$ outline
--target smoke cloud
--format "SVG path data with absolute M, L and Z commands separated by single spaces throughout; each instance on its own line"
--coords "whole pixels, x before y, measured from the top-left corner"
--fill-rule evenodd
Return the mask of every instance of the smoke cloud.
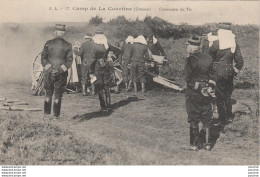
M 33 24 L 26 24 L 8 23 L 4 23 L 6 24 L 1 24 L 0 29 L 0 50 L 1 48 L 0 57 L 0 81 L 10 81 L 14 82 L 27 81 L 31 81 L 32 62 L 37 55 L 41 52 L 46 41 L 52 38 L 54 36 L 48 28 L 44 28 L 40 23 L 39 25 Z

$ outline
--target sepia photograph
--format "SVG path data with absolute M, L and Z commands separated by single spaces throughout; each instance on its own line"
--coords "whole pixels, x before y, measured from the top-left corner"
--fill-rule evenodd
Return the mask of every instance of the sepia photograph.
M 99 165 L 114 166 L 121 165 L 125 166 L 164 165 L 177 166 L 204 165 L 217 166 L 230 165 L 259 166 L 259 30 L 260 12 L 259 1 L 106 1 L 54 0 L 40 1 L 24 0 L 0 0 L 0 166 L 10 165 L 37 166 L 65 166 L 79 165 L 86 166 Z

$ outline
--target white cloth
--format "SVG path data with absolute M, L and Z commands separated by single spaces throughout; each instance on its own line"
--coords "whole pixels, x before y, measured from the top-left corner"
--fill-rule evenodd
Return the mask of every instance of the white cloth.
M 211 47 L 213 43 L 213 42 L 218 40 L 218 36 L 214 35 L 210 32 L 210 33 L 207 34 L 208 42 L 209 40 L 209 47 Z
M 76 56 L 73 52 L 73 60 L 72 65 L 69 69 L 68 71 L 67 84 L 70 83 L 75 83 L 79 82 L 78 74 L 77 69 L 76 62 L 75 60 Z
M 85 35 L 84 38 L 85 39 L 92 39 L 92 37 L 90 36 Z
M 129 43 L 133 44 L 134 40 L 135 39 L 131 36 L 128 36 L 126 40 L 125 39 L 125 43 Z
M 153 44 L 156 44 L 158 40 L 156 40 L 158 39 L 154 37 L 154 36 L 153 34 Z
M 146 45 L 147 45 L 147 41 L 145 40 L 144 36 L 140 35 L 138 37 L 134 39 L 134 43 L 140 43 Z
M 107 49 L 109 48 L 109 47 L 106 36 L 103 34 L 95 34 L 92 39 L 94 43 L 104 45 L 106 50 Z
M 230 48 L 232 53 L 236 52 L 235 51 L 236 45 L 235 39 L 235 35 L 234 35 L 231 30 L 219 29 L 218 32 L 219 45 L 219 49 L 221 49 L 221 50 Z

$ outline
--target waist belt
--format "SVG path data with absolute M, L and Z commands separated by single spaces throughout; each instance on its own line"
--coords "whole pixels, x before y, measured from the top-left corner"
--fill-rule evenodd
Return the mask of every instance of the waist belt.
M 202 88 L 208 87 L 207 86 L 208 80 L 198 80 L 200 81 L 195 81 L 195 83 L 201 86 L 202 86 Z M 188 84 L 188 88 L 190 88 L 192 90 L 196 90 L 197 92 L 197 89 L 195 89 L 195 86 Z
M 65 64 L 65 62 L 62 58 L 56 57 L 51 57 L 48 59 L 51 64 L 51 65 L 56 66 L 62 66 L 60 65 Z

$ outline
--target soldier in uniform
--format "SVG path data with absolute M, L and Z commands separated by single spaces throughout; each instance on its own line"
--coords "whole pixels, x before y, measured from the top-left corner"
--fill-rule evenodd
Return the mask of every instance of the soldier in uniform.
M 131 59 L 133 50 L 133 46 L 132 46 L 134 39 L 132 36 L 128 36 L 126 40 L 125 39 L 125 43 L 122 47 L 121 53 L 119 58 L 122 68 L 122 72 L 123 80 L 125 83 L 125 87 L 127 92 L 128 90 L 129 84 L 131 73 L 130 75 L 130 70 L 129 66 L 131 63 Z
M 68 72 L 67 70 L 71 67 L 73 59 L 72 50 L 72 45 L 62 38 L 65 34 L 65 25 L 57 24 L 55 27 L 55 32 L 56 38 L 51 40 L 47 41 L 42 52 L 41 57 L 41 62 L 44 69 L 44 87 L 46 91 L 45 97 L 44 108 L 44 113 L 47 115 L 51 113 L 52 99 L 54 93 L 54 103 L 53 107 L 54 115 L 57 118 L 60 114 L 61 105 L 61 101 L 65 88 L 67 81 Z
M 209 55 L 202 52 L 200 46 L 200 38 L 196 37 L 193 37 L 188 40 L 187 46 L 187 50 L 188 56 L 186 60 L 184 72 L 185 72 L 185 79 L 187 83 L 186 98 L 186 108 L 188 116 L 188 121 L 190 124 L 190 150 L 198 150 L 199 125 L 198 125 L 201 121 L 206 132 L 206 140 L 205 149 L 210 150 L 209 138 L 210 134 L 210 122 L 213 114 L 212 105 L 212 97 L 214 97 L 214 88 L 216 84 L 217 77 L 217 73 L 213 68 L 213 59 Z
M 218 40 L 213 41 L 210 45 L 208 50 L 208 54 L 214 59 L 214 66 L 216 69 L 218 74 L 218 78 L 216 88 L 216 100 L 218 111 L 219 116 L 220 124 L 225 125 L 230 121 L 231 121 L 233 117 L 232 110 L 231 96 L 233 91 L 233 79 L 238 73 L 242 69 L 244 61 L 240 51 L 240 48 L 238 44 L 235 39 L 235 35 L 231 32 L 231 23 L 220 23 L 218 33 Z M 236 64 L 233 66 L 233 62 Z
M 74 49 L 74 53 L 79 56 L 81 57 L 82 65 L 82 74 L 81 78 L 82 90 L 83 95 L 85 96 L 90 93 L 90 90 L 87 86 L 87 94 L 86 91 L 86 85 L 89 84 L 90 76 L 90 67 L 93 62 L 93 46 L 92 35 L 88 33 L 84 37 L 86 41 L 85 42 L 81 44 L 80 50 L 78 51 Z M 94 84 L 92 84 L 92 93 L 94 93 Z
M 152 55 L 164 56 L 166 59 L 166 55 L 162 46 L 154 35 L 149 35 L 151 36 L 148 36 L 146 40 L 147 40 L 147 44 L 149 51 L 149 58 L 152 58 Z M 153 74 L 159 75 L 160 71 L 160 70 L 159 66 L 157 62 L 153 62 L 152 67 L 148 67 L 147 70 L 151 73 L 155 73 Z M 147 79 L 148 87 L 152 87 L 151 88 L 154 86 L 153 83 L 153 76 L 147 75 Z
M 110 109 L 110 88 L 109 90 L 110 85 L 109 84 L 112 78 L 113 68 L 114 67 L 110 65 L 110 62 L 107 62 L 107 58 L 109 50 L 109 47 L 106 36 L 104 35 L 102 30 L 97 30 L 94 35 L 93 38 L 94 45 L 93 48 L 93 58 L 95 61 L 92 66 L 95 69 L 91 69 L 93 70 L 97 80 L 95 83 L 95 87 L 97 92 L 98 92 L 101 109 L 103 111 L 109 111 Z
M 134 39 L 133 47 L 133 51 L 131 59 L 132 63 L 132 81 L 133 79 L 135 93 L 137 93 L 137 82 L 138 80 L 141 82 L 142 90 L 143 94 L 145 91 L 145 84 L 146 80 L 145 73 L 145 62 L 149 57 L 148 51 L 147 42 L 144 37 L 144 36 L 141 35 Z
M 163 48 L 159 42 L 158 43 L 157 37 L 156 39 L 154 35 L 152 35 L 148 37 L 147 40 L 147 44 L 149 49 L 153 55 L 165 56 L 165 53 Z

